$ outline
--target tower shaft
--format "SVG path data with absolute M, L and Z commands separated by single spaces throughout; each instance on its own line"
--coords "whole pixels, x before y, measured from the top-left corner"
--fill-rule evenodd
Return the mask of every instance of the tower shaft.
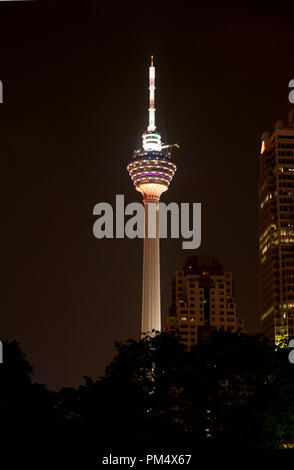
M 161 330 L 161 312 L 160 289 L 160 250 L 158 228 L 158 199 L 149 198 L 144 200 L 145 218 L 145 235 L 143 249 L 143 275 L 142 298 L 142 325 L 141 330 L 143 334 L 151 334 L 152 330 L 159 331 Z

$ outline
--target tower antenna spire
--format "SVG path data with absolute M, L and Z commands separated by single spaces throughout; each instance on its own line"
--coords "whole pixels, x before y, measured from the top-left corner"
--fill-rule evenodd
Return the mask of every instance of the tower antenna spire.
M 153 62 L 154 57 L 155 56 L 151 55 L 151 63 L 149 69 L 149 110 L 148 108 L 149 114 L 149 120 L 148 131 L 153 131 L 156 129 L 155 120 L 155 110 L 156 112 L 155 105 L 155 68 Z

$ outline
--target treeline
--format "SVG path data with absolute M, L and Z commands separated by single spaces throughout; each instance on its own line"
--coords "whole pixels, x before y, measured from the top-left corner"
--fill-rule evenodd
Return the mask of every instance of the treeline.
M 163 333 L 139 341 L 129 340 L 125 343 L 116 343 L 116 354 L 112 363 L 107 366 L 104 376 L 94 380 L 84 376 L 84 382 L 78 389 L 64 388 L 57 392 L 51 392 L 43 385 L 33 383 L 31 377 L 33 370 L 17 342 L 4 342 L 4 363 L 0 365 L 0 403 L 1 425 L 9 449 L 24 449 L 28 456 L 34 456 L 35 450 L 42 450 L 47 458 L 79 459 L 93 461 L 106 450 L 119 446 L 123 448 L 180 448 L 236 450 L 281 449 L 294 442 L 294 365 L 289 362 L 287 348 L 274 348 L 263 336 L 215 332 L 210 342 L 193 347 L 190 351 L 173 336 Z

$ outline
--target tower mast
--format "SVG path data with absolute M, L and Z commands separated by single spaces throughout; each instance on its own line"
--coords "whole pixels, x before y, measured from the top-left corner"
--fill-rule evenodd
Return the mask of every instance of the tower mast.
M 156 112 L 155 103 L 155 68 L 153 64 L 153 55 L 151 55 L 151 64 L 149 68 L 149 110 L 148 108 L 149 114 L 149 120 L 148 131 L 153 131 L 156 129 L 155 120 L 155 110 Z

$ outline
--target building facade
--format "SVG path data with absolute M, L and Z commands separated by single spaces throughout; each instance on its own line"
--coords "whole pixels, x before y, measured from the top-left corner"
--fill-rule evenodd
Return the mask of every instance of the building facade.
M 294 212 L 294 108 L 289 113 L 286 127 L 281 120 L 277 122 L 273 133 L 263 132 L 262 139 L 260 161 L 259 190 L 259 273 L 260 313 L 261 327 L 264 334 L 270 339 L 277 344 L 284 339 L 288 339 L 294 335 Z
M 167 320 L 167 330 L 171 333 L 176 332 L 180 335 L 181 341 L 189 347 L 206 338 L 210 334 L 213 329 L 235 332 L 244 330 L 243 320 L 237 318 L 236 309 L 236 302 L 234 298 L 234 280 L 231 272 L 225 272 L 223 266 L 216 256 L 205 255 L 190 256 L 182 270 L 177 270 L 172 281 L 172 305 Z

